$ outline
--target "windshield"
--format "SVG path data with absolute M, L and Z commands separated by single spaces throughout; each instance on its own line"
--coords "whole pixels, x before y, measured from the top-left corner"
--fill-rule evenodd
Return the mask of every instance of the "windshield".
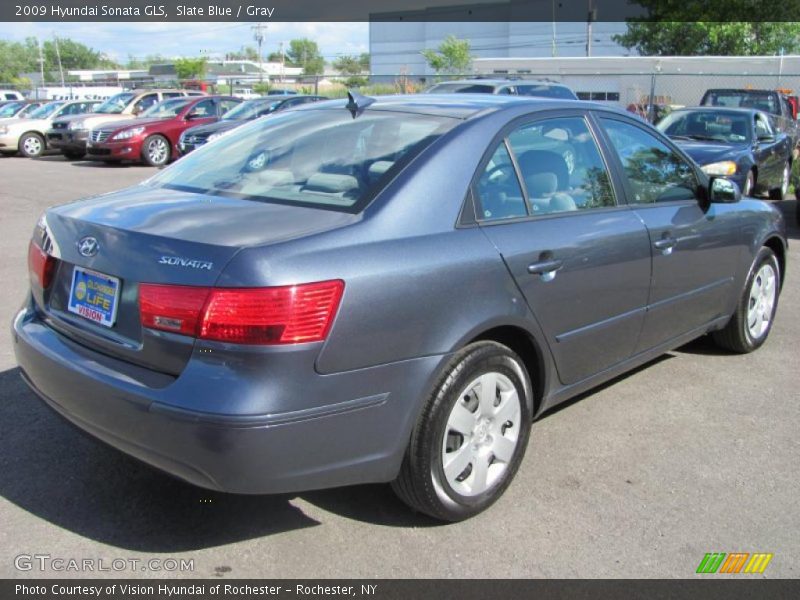
M 276 109 L 283 101 L 282 100 L 276 101 L 251 100 L 241 103 L 224 114 L 222 120 L 250 120 L 268 114 Z
M 715 141 L 727 143 L 745 143 L 751 140 L 749 122 L 751 118 L 749 114 L 714 110 L 715 111 L 679 111 L 671 113 L 658 123 L 657 128 L 672 138 L 681 139 L 691 139 L 705 141 Z
M 175 118 L 182 111 L 185 106 L 195 100 L 183 98 L 176 98 L 164 101 L 155 105 L 143 112 L 140 116 L 150 118 Z
M 151 179 L 151 185 L 217 195 L 231 196 L 253 200 L 357 212 L 406 164 L 429 144 L 460 121 L 450 118 L 369 110 L 354 119 L 349 111 L 342 108 L 305 111 L 288 111 L 267 119 L 254 121 L 193 152 Z
M 15 115 L 26 103 L 20 102 L 13 102 L 0 107 L 0 118 L 11 117 Z
M 713 91 L 708 93 L 703 102 L 704 105 L 718 106 L 736 108 L 752 108 L 775 114 L 780 114 L 780 109 L 777 103 L 776 94 L 771 92 L 741 91 Z
M 50 116 L 64 104 L 64 102 L 51 102 L 40 107 L 28 115 L 31 119 L 42 119 L 47 118 Z
M 428 90 L 428 93 L 487 93 L 492 94 L 495 86 L 483 84 L 461 83 L 443 83 L 435 85 Z
M 136 95 L 133 93 L 125 92 L 123 93 L 117 94 L 111 97 L 95 108 L 94 113 L 115 114 L 121 113 L 129 103 Z

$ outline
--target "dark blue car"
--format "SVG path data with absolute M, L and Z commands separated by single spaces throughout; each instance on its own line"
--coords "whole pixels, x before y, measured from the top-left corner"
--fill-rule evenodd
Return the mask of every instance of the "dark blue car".
M 782 213 L 767 203 L 742 197 L 732 181 L 708 176 L 665 136 L 643 121 L 613 108 L 578 101 L 481 94 L 417 95 L 313 103 L 245 124 L 132 188 L 48 209 L 35 228 L 29 247 L 30 290 L 13 321 L 13 346 L 24 379 L 54 411 L 96 437 L 167 472 L 206 488 L 241 493 L 276 493 L 372 482 L 391 482 L 398 495 L 415 509 L 445 520 L 466 519 L 491 505 L 510 484 L 527 450 L 532 421 L 548 409 L 709 332 L 723 349 L 750 353 L 766 342 L 777 309 L 787 250 Z
M 714 176 L 724 176 L 736 182 L 745 196 L 766 192 L 772 199 L 782 199 L 787 195 L 791 175 L 792 155 L 792 142 L 790 137 L 774 128 L 768 115 L 760 110 L 741 108 L 699 107 L 676 110 L 659 122 L 657 127 L 671 138 L 698 163 L 706 174 Z

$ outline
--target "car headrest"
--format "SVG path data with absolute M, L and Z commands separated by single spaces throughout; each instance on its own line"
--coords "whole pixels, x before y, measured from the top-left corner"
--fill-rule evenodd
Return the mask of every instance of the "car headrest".
M 535 197 L 543 197 L 555 193 L 558 187 L 558 179 L 555 173 L 550 172 L 534 173 L 524 179 L 530 196 Z
M 573 198 L 567 194 L 563 193 L 557 193 L 549 200 L 549 212 L 556 212 L 573 211 L 577 210 L 577 206 Z
M 527 184 L 529 177 L 539 173 L 552 173 L 556 175 L 557 179 L 557 190 L 566 190 L 569 186 L 569 171 L 565 160 L 562 155 L 556 152 L 545 150 L 529 150 L 519 155 L 518 160 L 519 166 Z
M 357 179 L 350 175 L 346 175 L 327 173 L 316 173 L 309 178 L 303 188 L 304 191 L 333 194 L 343 194 L 358 189 L 359 185 Z

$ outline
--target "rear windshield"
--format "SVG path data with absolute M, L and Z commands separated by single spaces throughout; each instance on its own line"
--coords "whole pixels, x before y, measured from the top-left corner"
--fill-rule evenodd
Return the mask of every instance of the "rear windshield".
M 111 97 L 98 106 L 94 111 L 96 113 L 113 114 L 117 114 L 122 112 L 131 100 L 135 98 L 136 94 L 129 92 L 122 92 Z
M 196 150 L 150 180 L 151 185 L 215 195 L 231 196 L 250 200 L 302 205 L 357 213 L 406 164 L 425 147 L 457 123 L 458 119 L 386 111 L 368 110 L 354 119 L 344 107 L 337 109 L 288 111 L 263 120 L 256 120 Z
M 542 97 L 564 99 L 577 99 L 574 93 L 567 87 L 555 85 L 537 84 L 521 84 L 516 86 L 518 94 L 522 96 Z
M 780 109 L 777 103 L 777 99 L 776 94 L 769 92 L 739 91 L 713 91 L 707 93 L 702 104 L 706 105 L 732 107 L 753 108 L 775 114 L 780 114 Z
M 428 90 L 428 93 L 493 93 L 495 89 L 493 85 L 465 83 L 442 83 L 434 86 Z

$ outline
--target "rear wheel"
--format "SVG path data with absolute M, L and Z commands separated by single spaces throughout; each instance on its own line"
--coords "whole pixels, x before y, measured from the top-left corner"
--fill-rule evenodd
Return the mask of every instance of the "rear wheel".
M 31 158 L 35 158 L 41 156 L 45 149 L 45 139 L 39 134 L 34 132 L 25 133 L 20 139 L 19 144 L 19 152 L 25 156 Z
M 791 164 L 788 160 L 784 165 L 781 177 L 781 182 L 779 187 L 770 190 L 769 195 L 771 199 L 782 200 L 786 198 L 788 193 L 791 175 Z
M 518 356 L 505 346 L 492 342 L 477 342 L 457 353 L 444 370 L 433 393 L 428 399 L 413 433 L 398 478 L 391 484 L 398 496 L 412 508 L 441 520 L 456 521 L 468 518 L 486 509 L 500 497 L 511 482 L 524 455 L 531 426 L 531 388 L 527 373 Z
M 169 142 L 164 136 L 156 134 L 149 137 L 144 141 L 142 155 L 145 162 L 151 166 L 159 167 L 165 165 L 169 161 L 171 152 Z
M 729 350 L 740 353 L 748 353 L 758 348 L 766 341 L 772 326 L 777 307 L 781 278 L 779 264 L 774 253 L 770 248 L 762 247 L 755 260 L 735 313 L 725 328 L 712 334 L 717 345 Z

